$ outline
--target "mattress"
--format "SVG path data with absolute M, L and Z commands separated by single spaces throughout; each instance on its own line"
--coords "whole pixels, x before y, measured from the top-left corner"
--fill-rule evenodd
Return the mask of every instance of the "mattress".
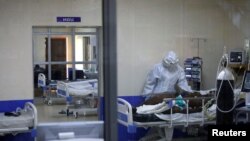
M 33 113 L 30 111 L 26 112 L 20 112 L 22 113 L 18 116 L 7 116 L 3 113 L 0 114 L 0 129 L 13 128 L 31 127 L 33 127 L 34 121 Z

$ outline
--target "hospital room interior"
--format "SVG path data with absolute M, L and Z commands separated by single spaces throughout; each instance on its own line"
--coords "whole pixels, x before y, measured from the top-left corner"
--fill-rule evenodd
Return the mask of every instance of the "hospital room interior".
M 23 1 L 15 0 L 10 1 L 0 0 L 0 57 L 1 61 L 0 86 L 1 90 L 0 101 L 0 140 L 7 141 L 62 141 L 104 141 L 172 141 L 202 141 L 216 139 L 217 132 L 211 135 L 211 127 L 227 130 L 243 130 L 239 136 L 249 136 L 244 134 L 250 124 L 250 69 L 250 0 L 244 0 L 27 0 Z M 243 128 L 238 128 L 239 124 Z

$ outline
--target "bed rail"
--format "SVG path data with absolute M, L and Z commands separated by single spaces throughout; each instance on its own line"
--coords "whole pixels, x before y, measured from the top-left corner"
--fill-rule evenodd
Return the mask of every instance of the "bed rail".
M 28 110 L 32 111 L 34 120 L 33 127 L 35 130 L 37 128 L 38 122 L 38 117 L 37 110 L 34 104 L 30 102 L 27 102 L 25 105 L 25 106 L 24 110 L 28 111 Z
M 32 114 L 33 121 L 32 126 L 32 127 L 25 126 L 23 127 L 15 127 L 0 129 L 0 135 L 11 134 L 15 135 L 19 133 L 30 132 L 35 131 L 37 127 L 38 120 L 37 115 L 37 110 L 35 106 L 35 105 L 30 102 L 26 102 L 28 103 L 25 103 L 25 105 L 23 109 L 22 110 L 19 106 L 16 110 L 16 113 L 21 113 L 22 111 L 25 112 L 31 112 Z M 15 120 L 14 118 L 13 120 Z
M 58 81 L 57 84 L 57 94 L 63 97 L 69 97 L 69 91 L 68 93 L 67 83 L 62 81 Z
M 46 88 L 46 77 L 43 73 L 39 73 L 38 76 L 38 87 L 44 88 L 45 86 Z
M 122 124 L 126 126 L 131 125 L 133 125 L 133 119 L 132 110 L 132 106 L 125 100 L 121 98 L 118 98 L 118 121 Z

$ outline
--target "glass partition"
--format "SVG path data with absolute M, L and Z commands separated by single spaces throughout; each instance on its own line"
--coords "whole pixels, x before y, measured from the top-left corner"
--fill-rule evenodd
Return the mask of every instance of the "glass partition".
M 86 30 L 91 29 L 91 35 L 79 31 L 75 33 L 76 27 L 33 27 L 33 54 L 34 76 L 34 100 L 39 112 L 43 113 L 44 111 L 49 110 L 49 112 L 40 115 L 38 122 L 76 121 L 89 120 L 98 120 L 98 116 L 99 98 L 100 94 L 98 84 L 99 77 L 97 69 L 98 61 L 98 51 L 97 29 L 94 28 L 86 28 Z M 85 28 L 78 28 L 84 31 Z
M 116 6 L 117 14 L 117 92 L 117 96 L 122 98 L 128 102 L 134 109 L 144 104 L 146 98 L 151 98 L 163 92 L 165 97 L 170 97 L 177 98 L 179 95 L 183 97 L 194 91 L 207 90 L 212 90 L 216 88 L 216 81 L 218 66 L 222 66 L 220 60 L 222 57 L 233 53 L 228 59 L 233 60 L 227 66 L 234 75 L 235 79 L 235 88 L 240 89 L 244 72 L 248 68 L 249 58 L 250 23 L 249 14 L 250 2 L 247 0 L 159 0 L 155 1 L 149 0 L 131 0 L 125 1 L 121 0 L 117 0 Z M 132 139 L 132 133 L 122 130 L 119 134 L 119 139 L 132 140 L 137 140 L 142 137 L 138 132 Z M 172 61 L 166 61 L 169 52 L 174 52 L 174 57 L 170 59 Z M 184 130 L 177 130 L 176 133 L 181 133 L 182 135 L 189 134 L 188 129 L 185 133 Z M 178 67 L 168 68 L 169 64 L 177 64 Z M 145 118 L 142 114 L 141 121 L 146 122 L 150 122 Z M 158 103 L 162 102 L 164 97 L 156 99 Z M 194 135 L 198 135 L 198 131 L 204 131 L 200 127 Z M 180 81 L 184 83 L 186 87 L 181 86 Z M 182 129 L 186 126 L 184 122 Z M 118 118 L 123 117 L 118 114 Z M 201 138 L 206 136 L 204 133 Z M 167 118 L 162 120 L 171 120 Z M 135 114 L 136 110 L 131 113 Z M 138 118 L 137 114 L 134 118 Z M 190 126 L 190 130 L 194 129 Z M 166 113 L 171 111 L 165 111 Z

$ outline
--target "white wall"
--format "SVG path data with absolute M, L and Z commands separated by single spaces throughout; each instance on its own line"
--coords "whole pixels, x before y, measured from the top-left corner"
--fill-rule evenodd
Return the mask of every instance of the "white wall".
M 118 0 L 117 16 L 118 36 L 118 95 L 138 95 L 141 93 L 147 74 L 154 64 L 160 62 L 163 56 L 170 50 L 176 51 L 180 58 L 180 64 L 183 65 L 184 58 L 198 56 L 197 41 L 192 41 L 191 38 L 206 38 L 205 42 L 201 41 L 199 46 L 199 55 L 203 60 L 203 89 L 215 88 L 216 71 L 219 59 L 222 55 L 224 45 L 229 48 L 242 47 L 246 35 L 243 34 L 242 29 L 237 28 L 228 15 L 233 10 L 225 11 L 219 3 L 222 1 L 210 0 L 125 0 Z M 230 1 L 225 1 L 226 3 L 230 3 Z
M 32 26 L 101 26 L 102 22 L 101 13 L 101 0 L 10 0 L 0 0 L 0 60 L 1 60 L 0 64 L 1 68 L 0 72 L 0 90 L 1 88 L 0 100 L 8 100 L 31 99 L 33 98 L 33 89 L 32 46 Z M 81 17 L 82 22 L 78 23 L 57 23 L 56 18 L 56 17 L 60 16 L 72 16 Z

